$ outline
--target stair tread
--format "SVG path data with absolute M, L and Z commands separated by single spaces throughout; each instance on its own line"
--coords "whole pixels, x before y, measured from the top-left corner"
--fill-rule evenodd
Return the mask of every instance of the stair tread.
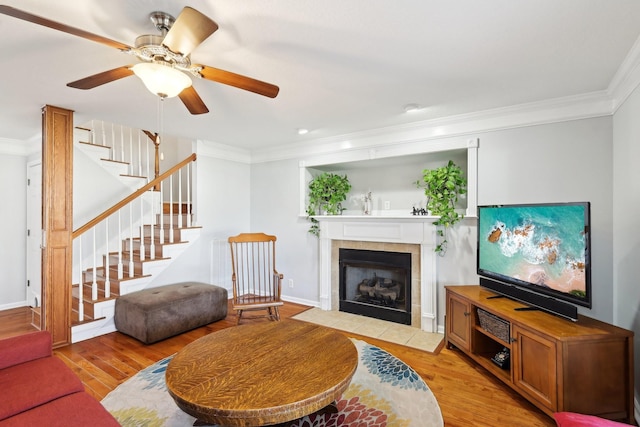
M 154 238 L 153 241 L 155 246 L 166 246 L 180 244 L 189 243 L 189 241 L 187 240 L 175 240 L 175 238 L 173 242 L 168 241 L 168 239 L 165 239 L 165 241 L 161 243 L 158 238 Z M 138 243 L 142 240 L 138 237 L 136 237 L 132 239 L 134 243 Z M 144 240 L 145 244 L 148 243 L 146 242 L 151 243 L 152 239 L 148 237 L 145 237 Z M 128 251 L 128 249 L 125 250 Z
M 148 277 L 151 277 L 151 275 L 135 275 L 129 278 L 128 273 L 123 276 L 123 278 L 119 279 L 117 277 L 117 267 L 112 266 L 109 269 L 109 271 L 116 273 L 112 276 L 110 273 L 109 278 L 110 282 L 115 282 L 119 283 L 124 281 L 131 280 Z M 102 272 L 104 271 L 104 267 L 97 267 L 101 271 L 96 272 L 96 280 L 104 282 L 106 278 Z M 84 270 L 88 273 L 93 271 L 92 267 L 91 269 Z
M 81 144 L 89 145 L 90 146 L 103 148 L 111 150 L 111 146 L 104 145 L 100 144 L 96 144 L 92 142 L 78 141 Z
M 102 321 L 106 319 L 106 317 L 101 317 L 96 319 L 90 318 L 91 317 L 85 315 L 85 319 L 81 321 L 75 320 L 71 321 L 72 326 L 77 326 L 91 323 L 93 322 Z M 73 310 L 77 315 L 77 310 Z
M 145 259 L 140 261 L 139 256 L 139 251 L 134 250 L 134 258 L 133 259 L 134 263 L 137 262 L 141 262 L 162 261 L 171 259 L 171 257 L 160 257 L 156 256 L 152 259 L 145 255 Z M 129 251 L 124 251 L 123 250 L 122 255 L 123 260 L 125 260 L 130 261 L 131 259 L 129 253 Z M 110 257 L 114 256 L 118 256 L 118 252 L 111 254 L 110 253 Z M 137 258 L 135 255 L 138 255 Z M 112 266 L 111 263 L 110 266 Z
M 116 163 L 125 165 L 129 165 L 131 163 L 127 162 L 121 161 L 109 159 L 107 158 L 101 158 L 100 160 L 107 162 Z

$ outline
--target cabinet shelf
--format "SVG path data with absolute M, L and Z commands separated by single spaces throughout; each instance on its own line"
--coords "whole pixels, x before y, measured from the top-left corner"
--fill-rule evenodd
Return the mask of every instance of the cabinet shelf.
M 511 375 L 510 369 L 506 368 L 502 368 L 496 365 L 491 359 L 496 353 L 476 353 L 477 357 L 476 362 L 478 363 L 494 375 L 503 381 L 510 381 Z
M 489 338 L 494 340 L 500 343 L 505 347 L 509 348 L 511 347 L 510 343 L 497 337 L 484 329 L 480 326 L 476 325 L 474 329 L 478 332 L 488 337 Z
M 447 348 L 456 347 L 494 376 L 502 381 L 550 416 L 561 411 L 584 413 L 634 424 L 633 403 L 634 392 L 633 381 L 633 332 L 581 315 L 575 323 L 541 311 L 516 311 L 522 304 L 506 298 L 492 298 L 495 294 L 478 286 L 468 286 L 446 286 L 446 297 L 445 336 Z M 509 327 L 507 342 L 482 328 L 477 310 L 486 312 Z M 491 360 L 494 355 L 505 348 L 510 350 L 510 367 L 504 370 Z

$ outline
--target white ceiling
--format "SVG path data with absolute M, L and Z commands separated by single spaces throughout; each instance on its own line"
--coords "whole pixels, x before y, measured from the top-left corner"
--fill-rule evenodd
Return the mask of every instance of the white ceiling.
M 219 29 L 192 53 L 192 61 L 250 76 L 280 86 L 280 93 L 275 100 L 210 81 L 198 80 L 193 83 L 211 113 L 192 117 L 177 97 L 164 101 L 160 126 L 157 99 L 133 76 L 87 91 L 69 88 L 66 83 L 106 70 L 136 62 L 134 58 L 107 46 L 0 14 L 2 68 L 0 82 L 0 138 L 30 141 L 40 137 L 40 108 L 47 104 L 75 110 L 77 124 L 95 119 L 162 132 L 170 135 L 201 139 L 253 150 L 473 112 L 606 90 L 640 35 L 640 0 L 299 0 L 209 0 L 190 3 L 178 0 L 11 0 L 4 3 L 132 46 L 137 35 L 157 33 L 147 15 L 157 9 L 177 16 L 185 5 L 194 7 L 217 22 Z M 419 113 L 404 114 L 404 105 L 414 103 L 424 107 Z M 308 128 L 310 133 L 300 137 L 295 129 Z

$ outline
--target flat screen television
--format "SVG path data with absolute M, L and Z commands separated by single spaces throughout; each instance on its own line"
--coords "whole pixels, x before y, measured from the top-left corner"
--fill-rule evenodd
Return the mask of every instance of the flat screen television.
M 492 205 L 478 207 L 477 271 L 481 286 L 539 309 L 573 320 L 577 320 L 577 305 L 591 308 L 592 300 L 591 285 L 590 232 L 590 202 L 564 203 Z

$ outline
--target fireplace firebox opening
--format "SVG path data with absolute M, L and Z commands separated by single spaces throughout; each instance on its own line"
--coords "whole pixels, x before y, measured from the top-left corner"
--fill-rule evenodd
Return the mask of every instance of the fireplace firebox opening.
M 339 310 L 407 325 L 411 324 L 411 253 L 339 248 Z

